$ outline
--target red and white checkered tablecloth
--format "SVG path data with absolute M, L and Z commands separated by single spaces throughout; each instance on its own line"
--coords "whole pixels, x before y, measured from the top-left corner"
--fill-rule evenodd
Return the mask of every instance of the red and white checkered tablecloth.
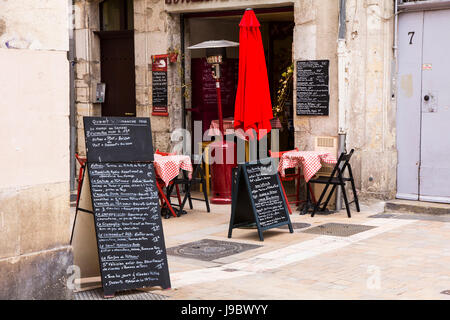
M 328 152 L 312 151 L 291 151 L 285 153 L 281 156 L 280 161 L 278 167 L 278 172 L 284 177 L 286 169 L 301 166 L 306 183 L 319 171 L 322 166 L 322 162 L 328 164 L 336 164 L 337 160 L 335 156 Z
M 193 168 L 191 160 L 188 155 L 173 155 L 163 156 L 158 154 L 154 154 L 154 166 L 157 174 L 164 182 L 167 187 L 169 182 L 176 177 L 177 177 L 181 170 L 188 171 L 189 175 L 189 179 L 191 179 Z

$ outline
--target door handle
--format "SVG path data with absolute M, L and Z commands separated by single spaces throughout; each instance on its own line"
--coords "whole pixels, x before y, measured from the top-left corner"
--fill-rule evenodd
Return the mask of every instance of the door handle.
M 430 98 L 429 95 L 425 95 L 424 98 L 425 101 L 429 101 Z

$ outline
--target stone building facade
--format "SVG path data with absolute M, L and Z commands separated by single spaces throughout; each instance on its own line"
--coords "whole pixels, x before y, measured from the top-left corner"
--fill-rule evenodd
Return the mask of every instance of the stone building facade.
M 356 150 L 351 161 L 359 196 L 382 199 L 393 199 L 397 193 L 398 139 L 398 100 L 407 84 L 402 82 L 397 92 L 398 50 L 397 46 L 398 4 L 404 12 L 442 9 L 449 16 L 450 0 L 401 1 L 383 0 L 70 0 L 44 0 L 0 1 L 0 87 L 2 92 L 0 125 L 2 142 L 0 196 L 0 298 L 60 298 L 71 297 L 66 282 L 71 264 L 69 195 L 74 189 L 75 164 L 74 151 L 84 155 L 83 116 L 103 116 L 102 104 L 96 102 L 97 84 L 102 82 L 101 31 L 105 21 L 100 8 L 107 3 L 126 3 L 127 16 L 120 16 L 120 24 L 127 22 L 133 37 L 133 52 L 135 116 L 151 118 L 154 148 L 168 152 L 173 145 L 171 134 L 176 128 L 191 128 L 192 120 L 188 109 L 193 107 L 191 87 L 191 60 L 199 56 L 187 49 L 201 38 L 212 40 L 229 35 L 237 38 L 236 24 L 240 15 L 249 7 L 266 13 L 265 19 L 271 20 L 274 14 L 293 23 L 291 61 L 329 60 L 329 114 L 325 116 L 297 115 L 295 108 L 297 101 L 294 93 L 292 108 L 294 146 L 302 150 L 314 150 L 317 137 L 328 137 L 340 142 L 336 149 Z M 172 48 L 179 49 L 183 59 L 168 66 L 168 116 L 152 116 L 152 56 L 166 53 Z M 294 91 L 297 86 L 294 73 Z
M 183 107 L 190 108 L 189 98 L 183 102 L 181 89 L 182 81 L 179 66 L 168 66 L 169 117 L 151 116 L 151 56 L 168 52 L 168 48 L 181 48 L 181 38 L 185 40 L 184 49 L 195 43 L 190 43 L 189 23 L 181 19 L 185 14 L 209 12 L 215 14 L 222 11 L 265 8 L 292 7 L 294 20 L 292 61 L 325 59 L 330 61 L 329 89 L 330 93 L 329 116 L 298 116 L 294 114 L 295 145 L 301 149 L 312 150 L 316 136 L 325 136 L 338 138 L 339 134 L 345 134 L 345 144 L 348 149 L 354 148 L 356 152 L 352 162 L 358 188 L 362 197 L 366 196 L 386 199 L 394 197 L 396 184 L 395 95 L 391 96 L 393 88 L 391 78 L 394 61 L 393 46 L 394 16 L 394 3 L 390 0 L 345 0 L 345 33 L 339 42 L 339 25 L 340 1 L 332 0 L 270 0 L 266 1 L 250 0 L 198 1 L 134 0 L 135 75 L 136 83 L 136 116 L 151 117 L 154 147 L 168 151 L 170 147 L 170 133 L 175 129 L 182 127 Z M 76 101 L 78 122 L 78 150 L 83 153 L 84 145 L 81 118 L 87 115 L 101 115 L 101 105 L 94 103 L 96 83 L 101 81 L 99 40 L 93 31 L 99 30 L 99 1 L 80 1 L 75 1 L 76 15 L 75 35 L 76 43 Z M 185 49 L 185 84 L 190 82 L 190 51 Z M 190 121 L 187 113 L 186 122 Z
M 20 1 L 0 1 L 0 82 L 1 102 L 0 133 L 2 150 L 0 156 L 1 169 L 0 192 L 0 299 L 60 299 L 69 298 L 71 294 L 66 285 L 68 267 L 72 265 L 72 251 L 69 245 L 70 235 L 69 136 L 69 63 L 67 53 L 69 49 L 69 7 L 67 1 L 55 0 L 44 1 L 24 0 Z

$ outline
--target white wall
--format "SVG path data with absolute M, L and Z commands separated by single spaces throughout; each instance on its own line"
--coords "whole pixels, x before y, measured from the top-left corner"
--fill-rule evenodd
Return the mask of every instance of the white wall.
M 0 295 L 0 299 L 35 299 L 55 297 L 63 298 L 70 294 L 65 284 L 67 266 L 73 263 L 70 246 L 69 157 L 69 62 L 66 55 L 69 47 L 68 0 L 0 0 L 0 226 Z
M 69 10 L 67 0 L 2 0 L 0 3 L 0 48 L 6 48 L 10 47 L 23 49 L 27 48 L 37 50 L 60 50 L 64 51 L 68 50 L 69 40 L 68 36 Z
M 1 177 L 0 182 L 0 188 L 8 188 L 67 181 L 69 177 L 69 124 L 68 120 L 69 110 L 69 67 L 65 52 L 55 51 L 42 51 L 7 49 L 0 49 L 0 89 L 1 93 L 0 106 L 1 113 L 0 120 L 0 135 L 1 139 L 0 166 Z

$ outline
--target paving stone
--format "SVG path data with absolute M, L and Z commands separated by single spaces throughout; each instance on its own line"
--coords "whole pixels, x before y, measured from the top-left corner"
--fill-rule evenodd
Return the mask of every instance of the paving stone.
M 194 201 L 194 210 L 180 218 L 163 220 L 166 247 L 171 248 L 192 242 L 207 239 L 259 246 L 258 249 L 247 250 L 225 258 L 208 261 L 169 256 L 173 290 L 162 291 L 156 290 L 151 293 L 164 295 L 171 299 L 257 299 L 378 299 L 435 299 L 450 300 L 450 295 L 441 293 L 450 289 L 450 276 L 448 272 L 450 263 L 449 232 L 450 222 L 442 216 L 424 219 L 408 213 L 395 213 L 393 217 L 372 217 L 380 211 L 356 213 L 349 220 L 344 211 L 332 215 L 311 217 L 294 214 L 290 216 L 292 223 L 311 225 L 292 234 L 280 229 L 271 232 L 270 236 L 264 237 L 264 242 L 259 241 L 256 230 L 235 230 L 232 240 L 227 238 L 231 207 L 224 205 L 211 205 L 211 214 L 204 211 L 204 203 Z M 304 232 L 324 224 L 362 225 L 371 228 L 343 237 Z M 378 277 L 380 286 L 378 290 L 368 288 L 371 277 Z

